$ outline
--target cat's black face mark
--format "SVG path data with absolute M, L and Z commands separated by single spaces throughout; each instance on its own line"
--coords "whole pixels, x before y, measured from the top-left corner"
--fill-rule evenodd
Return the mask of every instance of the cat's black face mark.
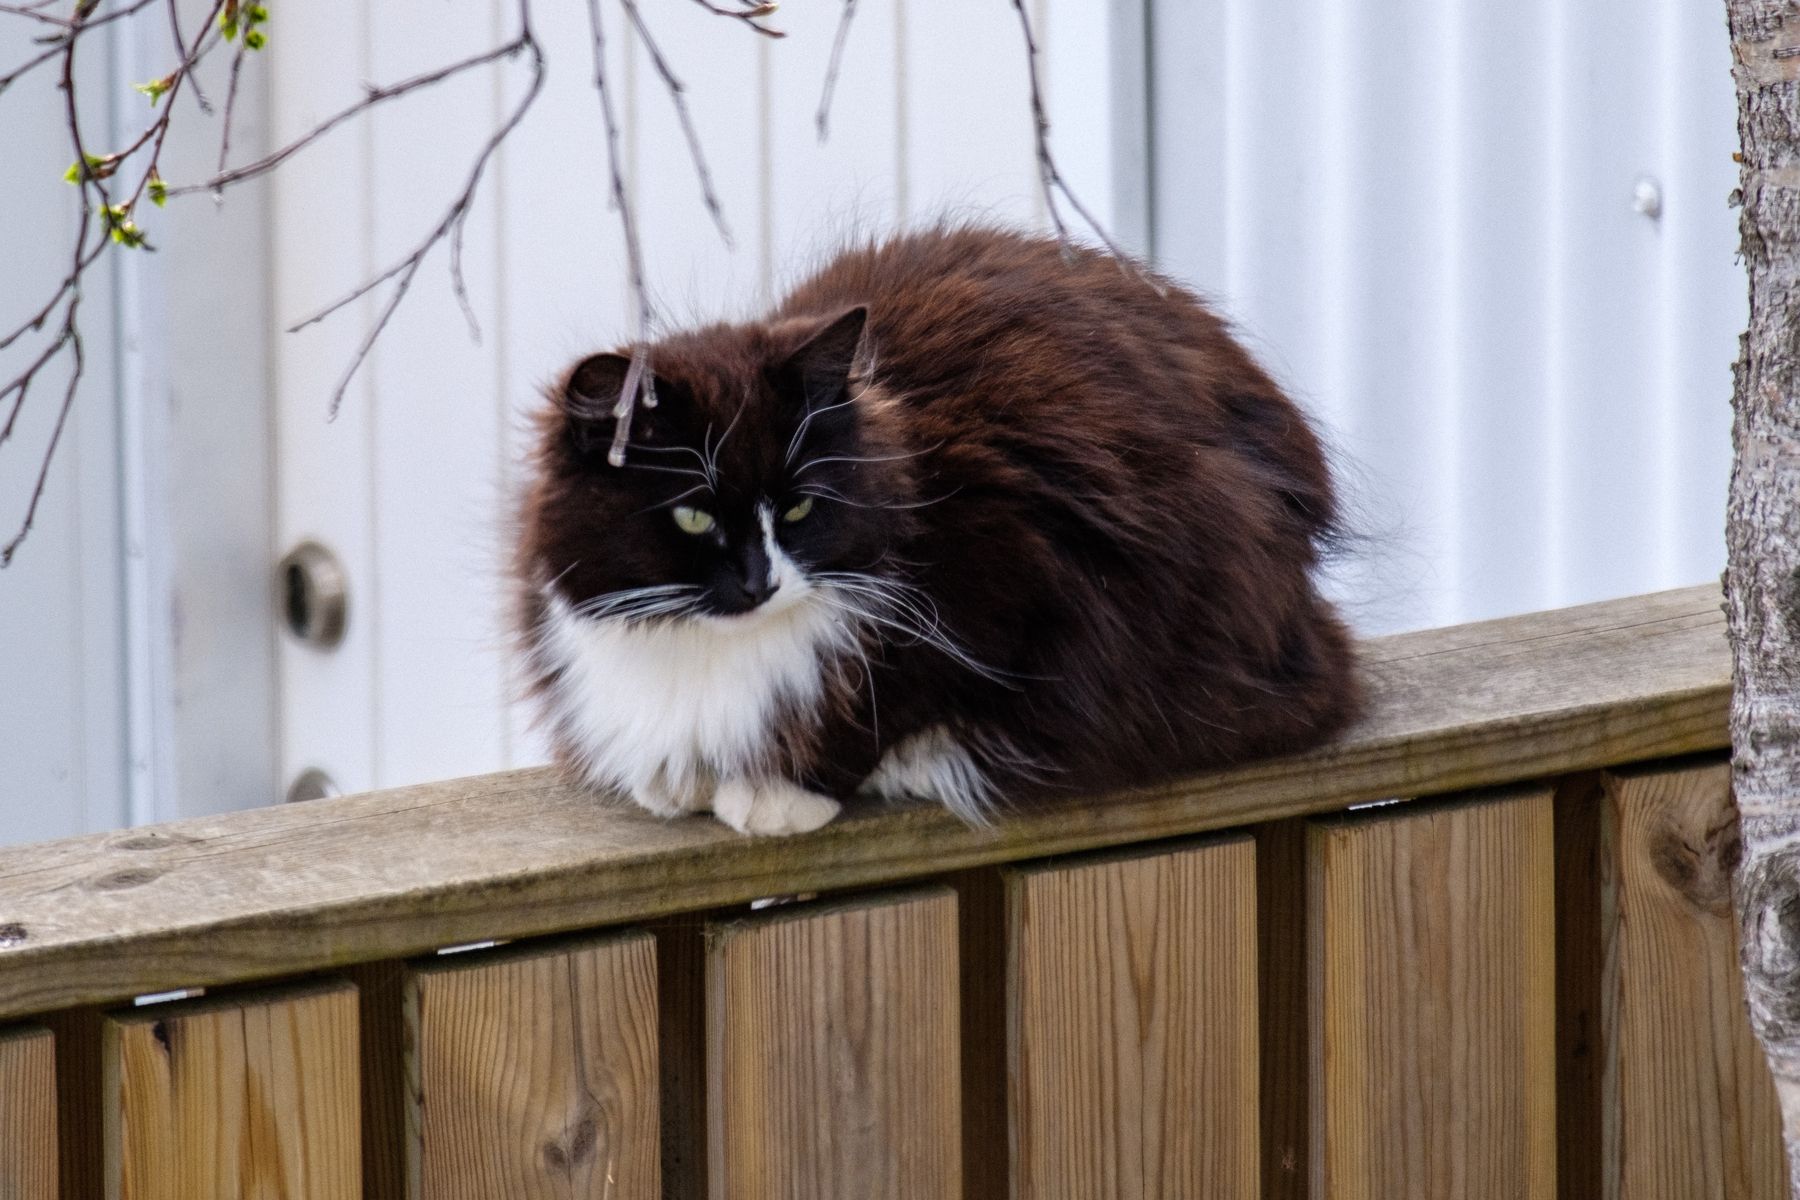
M 559 479 L 542 570 L 575 610 L 597 616 L 735 615 L 800 599 L 819 573 L 868 570 L 880 560 L 890 535 L 891 496 L 886 494 L 881 458 L 868 447 L 850 375 L 864 320 L 860 307 L 815 330 L 796 345 L 764 345 L 749 337 L 738 355 L 720 355 L 716 330 L 702 359 L 687 361 L 679 345 L 662 347 L 652 364 L 657 404 L 637 407 L 622 468 L 607 461 L 615 425 L 611 411 L 629 370 L 629 358 L 614 353 L 592 356 L 573 369 L 562 392 L 562 450 L 551 464 Z

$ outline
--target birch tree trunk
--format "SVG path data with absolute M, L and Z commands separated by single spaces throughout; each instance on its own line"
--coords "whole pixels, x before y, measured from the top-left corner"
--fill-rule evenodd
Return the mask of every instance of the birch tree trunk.
M 1743 853 L 1737 876 L 1742 962 L 1753 1026 L 1767 1053 L 1781 1099 L 1791 1195 L 1800 1200 L 1800 795 L 1800 7 L 1791 0 L 1726 0 L 1738 97 L 1741 150 L 1741 251 L 1750 275 L 1750 320 L 1734 375 L 1734 459 L 1727 518 L 1726 606 L 1734 657 L 1734 687 L 1731 717 L 1735 793 L 1742 823 Z

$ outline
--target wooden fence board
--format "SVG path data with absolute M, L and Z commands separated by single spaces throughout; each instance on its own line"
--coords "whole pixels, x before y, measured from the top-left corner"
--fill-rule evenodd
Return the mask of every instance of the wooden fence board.
M 411 1054 L 409 1098 L 408 1194 L 416 1200 L 652 1200 L 661 1195 L 658 1133 L 657 976 L 654 938 L 646 933 L 556 945 L 449 956 L 413 970 L 408 981 L 406 1007 Z
M 707 977 L 711 1194 L 715 1200 L 941 1200 L 961 1194 L 961 1122 L 958 1091 L 959 1036 L 957 902 L 949 889 L 936 888 L 897 897 L 863 898 L 827 907 L 805 906 L 717 926 L 709 936 Z
M 994 830 L 970 829 L 939 807 L 874 807 L 797 839 L 745 839 L 709 820 L 670 822 L 604 805 L 549 770 L 512 772 L 290 806 L 274 806 L 0 852 L 0 1021 L 172 987 L 215 984 L 409 955 L 456 943 L 575 930 L 746 901 L 760 895 L 823 891 L 1242 825 L 1394 795 L 1419 795 L 1724 747 L 1730 664 L 1715 586 L 1363 643 L 1371 703 L 1364 721 L 1318 752 L 1012 816 Z
M 1538 788 L 1500 797 L 1316 824 L 1310 831 L 1308 884 L 1312 967 L 1313 1195 L 1339 1200 L 1547 1200 L 1555 1194 L 1555 1154 L 1552 807 L 1549 789 Z
M 252 997 L 230 997 L 148 1007 L 109 1015 L 104 1026 L 106 1183 L 109 1200 L 357 1200 L 362 1196 L 356 990 L 342 983 Z
M 1255 851 L 1249 837 L 1205 845 L 1009 872 L 1012 1195 L 1019 1200 L 1148 1200 L 1179 1196 L 1253 1200 L 1259 1195 L 1259 1125 Z
M 51 1032 L 37 1027 L 0 1030 L 0 1196 L 10 1200 L 55 1200 L 58 1194 L 57 1102 L 54 1041 Z
M 1736 814 L 1730 799 L 1730 767 L 1723 760 L 1607 775 L 1604 834 L 1616 859 L 1617 888 L 1607 925 L 1609 992 L 1617 998 L 1615 1022 L 1607 1031 L 1604 1108 L 1609 1193 L 1630 1200 L 1786 1200 L 1779 1108 L 1766 1062 L 1750 1028 L 1745 1007 L 1730 889 L 1738 848 Z

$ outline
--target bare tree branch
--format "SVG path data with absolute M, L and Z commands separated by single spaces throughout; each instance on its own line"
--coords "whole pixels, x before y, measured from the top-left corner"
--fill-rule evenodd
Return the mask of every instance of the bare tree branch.
M 220 146 L 216 172 L 223 175 L 227 170 L 235 111 L 242 69 L 249 47 L 247 42 L 240 42 L 231 64 L 225 105 L 222 118 Z M 215 191 L 215 199 L 222 193 Z
M 518 0 L 519 33 L 504 46 L 448 70 L 421 77 L 390 89 L 380 89 L 383 100 L 423 85 L 419 80 L 437 81 L 475 62 L 492 61 L 521 53 L 528 54 L 533 74 L 526 93 L 501 125 L 487 139 L 472 166 L 462 189 L 444 216 L 406 256 L 331 303 L 288 328 L 292 333 L 317 323 L 391 280 L 396 283 L 331 395 L 327 419 L 335 419 L 345 393 L 412 284 L 423 262 L 435 246 L 449 237 L 452 251 L 451 285 L 472 323 L 473 319 L 460 266 L 461 230 L 487 167 L 499 147 L 523 119 L 542 90 L 545 74 L 545 59 L 532 27 L 529 0 Z M 315 139 L 318 128 L 288 148 L 288 153 Z M 342 119 L 342 114 L 327 121 L 332 124 Z
M 159 205 L 167 198 L 209 191 L 216 199 L 233 185 L 266 175 L 339 127 L 386 102 L 523 54 L 529 57 L 532 79 L 523 96 L 481 146 L 459 191 L 441 218 L 406 255 L 292 327 L 307 328 L 384 287 L 388 290 L 329 400 L 332 417 L 436 245 L 447 241 L 450 285 L 475 337 L 480 333 L 464 274 L 464 238 L 468 217 L 489 164 L 538 98 L 545 82 L 546 57 L 532 27 L 530 0 L 517 0 L 518 34 L 505 44 L 385 86 L 369 86 L 363 95 L 292 141 L 249 163 L 231 166 L 231 139 L 246 50 L 263 44 L 246 36 L 236 44 L 223 106 L 217 166 L 213 177 L 171 188 L 160 177 L 159 164 L 178 96 L 187 89 L 204 112 L 214 112 L 194 73 L 200 61 L 232 36 L 242 13 L 259 22 L 267 15 L 239 0 L 214 0 L 203 26 L 184 32 L 174 0 L 162 0 L 178 59 L 175 71 L 142 87 L 162 109 L 123 148 L 101 155 L 90 154 L 76 113 L 74 65 L 78 41 L 94 29 L 137 14 L 158 0 L 128 0 L 102 11 L 108 0 L 76 0 L 67 16 L 51 10 L 61 0 L 0 0 L 0 15 L 30 21 L 50 32 L 38 41 L 45 47 L 0 79 L 0 92 L 38 67 L 61 60 L 61 81 L 81 211 L 67 273 L 40 308 L 0 340 L 0 353 L 54 322 L 54 328 L 17 374 L 0 385 L 0 404 L 8 404 L 0 445 L 12 436 L 31 392 L 50 365 L 67 356 L 71 373 L 23 524 L 0 552 L 0 566 L 9 561 L 31 526 L 86 363 L 79 325 L 84 274 L 113 246 L 150 249 L 133 215 L 145 194 Z M 657 402 L 648 346 L 658 317 L 646 276 L 638 213 L 627 185 L 618 115 L 607 73 L 602 0 L 587 0 L 594 58 L 594 83 L 604 120 L 611 203 L 619 214 L 636 317 L 632 364 L 613 409 L 618 419 L 608 460 L 622 466 L 636 406 Z M 1053 158 L 1038 68 L 1038 49 L 1023 0 L 1012 0 L 1026 44 L 1039 179 L 1053 226 L 1067 252 L 1074 243 L 1061 206 L 1067 204 L 1129 271 L 1137 269 L 1070 189 Z M 703 205 L 728 246 L 732 238 L 684 87 L 653 33 L 639 0 L 617 0 L 671 100 L 694 166 Z M 828 135 L 830 114 L 857 2 L 844 0 L 815 119 L 821 141 Z M 782 38 L 784 33 L 763 23 L 777 8 L 767 0 L 693 0 L 709 13 L 737 21 L 763 37 Z
M 0 93 L 37 67 L 56 58 L 75 37 L 112 22 L 132 16 L 158 0 L 135 0 L 126 7 L 99 17 L 84 17 L 79 20 L 60 18 L 48 18 L 65 29 L 65 33 L 44 40 L 47 48 L 7 74 L 0 77 Z M 44 14 L 34 11 L 48 6 L 41 3 L 30 5 L 13 5 L 0 9 L 0 13 L 5 13 L 44 20 Z
M 1154 278 L 1136 267 L 1134 260 L 1113 240 L 1109 233 L 1081 202 L 1064 179 L 1054 159 L 1049 142 L 1050 125 L 1041 87 L 1038 64 L 1039 50 L 1023 0 L 1010 0 L 1018 16 L 1026 48 L 1031 109 L 1034 122 L 1039 179 L 1048 214 L 1065 254 L 1071 253 L 1074 245 L 1069 228 L 1057 205 L 1057 194 L 1061 195 L 1102 243 L 1124 270 L 1136 273 L 1160 293 L 1166 290 Z
M 87 259 L 87 242 L 92 224 L 91 191 L 98 191 L 104 203 L 106 199 L 104 185 L 89 172 L 80 173 L 82 212 L 72 253 L 73 263 L 68 282 L 58 293 L 69 296 L 59 333 L 23 374 L 0 390 L 0 399 L 11 392 L 17 396 L 4 428 L 0 430 L 0 443 L 10 436 L 38 372 L 67 346 L 71 358 L 70 372 L 59 413 L 46 448 L 20 528 L 0 551 L 0 568 L 9 565 L 17 549 L 29 533 L 47 485 L 50 468 L 85 367 L 85 356 L 77 319 L 81 297 L 80 286 Z M 88 11 L 77 7 L 75 22 L 63 43 L 61 88 L 64 94 L 65 118 L 78 165 L 87 161 L 77 105 L 74 69 L 80 24 Z
M 65 328 L 72 361 L 71 369 L 56 422 L 44 453 L 28 506 L 19 529 L 0 551 L 0 569 L 9 566 L 18 548 L 30 532 L 47 484 L 49 472 L 80 382 L 85 370 L 85 359 L 82 339 L 74 319 L 79 297 L 70 302 Z
M 829 139 L 829 113 L 836 85 L 841 69 L 842 59 L 855 11 L 856 0 L 843 0 L 843 6 L 823 84 L 821 98 L 815 117 L 818 139 L 822 143 Z
M 648 367 L 650 330 L 655 316 L 647 287 L 634 211 L 624 182 L 618 127 L 606 74 L 605 37 L 599 0 L 587 0 L 594 56 L 594 84 L 599 97 L 605 129 L 612 202 L 618 212 L 626 245 L 628 274 L 635 301 L 636 333 L 630 365 L 614 409 L 615 431 L 607 457 L 613 467 L 623 467 L 635 407 L 640 395 L 647 407 L 654 407 L 653 385 Z
M 786 36 L 784 32 L 759 24 L 758 19 L 774 14 L 779 4 L 772 2 L 753 2 L 747 0 L 741 8 L 729 8 L 708 0 L 693 0 L 701 7 L 717 15 L 742 21 L 747 27 L 764 36 L 773 39 L 779 39 Z
M 342 124 L 387 101 L 449 79 L 464 72 L 518 54 L 526 45 L 525 39 L 516 39 L 488 51 L 390 85 L 367 88 L 363 98 L 320 122 L 307 132 L 281 148 L 253 162 L 222 172 L 201 182 L 169 188 L 167 194 L 171 198 L 202 192 L 217 192 L 234 184 L 267 174 Z
M 179 0 L 167 0 L 166 6 L 171 36 L 177 51 L 178 58 L 185 62 L 189 57 L 189 52 L 182 33 L 179 14 Z M 201 89 L 197 79 L 192 84 L 193 92 L 197 105 L 202 112 L 209 115 L 213 112 L 212 106 Z M 204 37 L 211 28 L 210 20 L 208 25 L 202 27 L 200 36 Z M 240 55 L 243 50 L 247 43 L 240 43 Z
M 670 95 L 696 171 L 703 202 L 728 249 L 733 247 L 733 239 L 727 224 L 722 206 L 716 194 L 700 141 L 686 102 L 684 85 L 673 73 L 642 17 L 636 0 L 620 0 L 652 63 Z

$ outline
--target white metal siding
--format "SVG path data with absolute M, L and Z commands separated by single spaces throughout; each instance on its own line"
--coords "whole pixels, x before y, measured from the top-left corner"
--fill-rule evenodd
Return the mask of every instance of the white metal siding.
M 88 286 L 85 301 L 89 387 L 71 414 L 32 534 L 11 567 L 0 572 L 0 844 L 105 829 L 128 818 L 124 698 L 123 556 L 121 548 L 118 411 L 115 402 L 111 271 L 100 271 Z M 73 190 L 60 178 L 71 158 L 59 119 L 63 104 L 53 73 L 37 73 L 9 89 L 0 126 L 0 162 L 7 166 L 7 181 L 0 193 L 0 333 L 8 332 L 40 306 L 65 274 L 77 211 Z M 68 377 L 60 364 L 44 372 L 10 440 L 0 447 L 0 544 L 10 539 L 22 520 Z M 36 52 L 32 22 L 0 19 L 0 61 L 10 67 Z M 0 377 L 11 378 L 45 343 L 28 338 L 0 357 Z M 96 55 L 87 83 L 99 79 L 104 59 Z M 95 129 L 105 129 L 106 113 L 88 113 Z
M 1152 0 L 1154 246 L 1161 264 L 1213 295 L 1278 373 L 1332 430 L 1368 539 L 1346 566 L 1342 589 L 1365 630 L 1448 623 L 1704 581 L 1722 569 L 1731 364 L 1746 317 L 1745 283 L 1735 258 L 1735 111 L 1722 9 L 1696 0 L 1512 0 L 1301 0 L 1277 7 L 1248 0 Z M 1661 185 L 1660 219 L 1633 210 L 1640 178 Z
M 266 284 L 257 249 L 268 237 L 258 184 L 217 206 L 202 198 L 139 214 L 158 251 L 104 258 L 87 280 L 81 312 L 87 367 L 33 532 L 0 585 L 0 844 L 262 803 L 274 795 L 275 688 L 270 586 Z M 62 174 L 72 157 L 53 63 L 10 89 L 0 105 L 0 158 L 9 172 L 0 205 L 0 325 L 7 329 L 46 300 L 64 274 L 80 208 Z M 161 14 L 97 30 L 78 59 L 89 148 L 118 146 L 150 120 L 150 108 L 129 83 L 164 73 L 174 49 Z M 65 358 L 38 381 L 13 439 L 0 450 L 0 541 L 21 521 L 67 380 Z M 162 172 L 177 183 L 203 176 L 216 162 L 218 127 L 182 96 L 182 119 L 162 149 Z M 255 157 L 263 143 L 264 90 L 252 71 L 239 94 L 234 142 L 240 156 Z M 0 18 L 0 62 L 11 68 L 29 57 L 43 26 L 15 17 Z M 0 354 L 0 378 L 9 378 L 44 346 L 52 326 Z M 208 90 L 223 93 L 226 58 L 206 64 Z M 184 16 L 190 28 L 206 15 L 204 0 L 191 0 Z

